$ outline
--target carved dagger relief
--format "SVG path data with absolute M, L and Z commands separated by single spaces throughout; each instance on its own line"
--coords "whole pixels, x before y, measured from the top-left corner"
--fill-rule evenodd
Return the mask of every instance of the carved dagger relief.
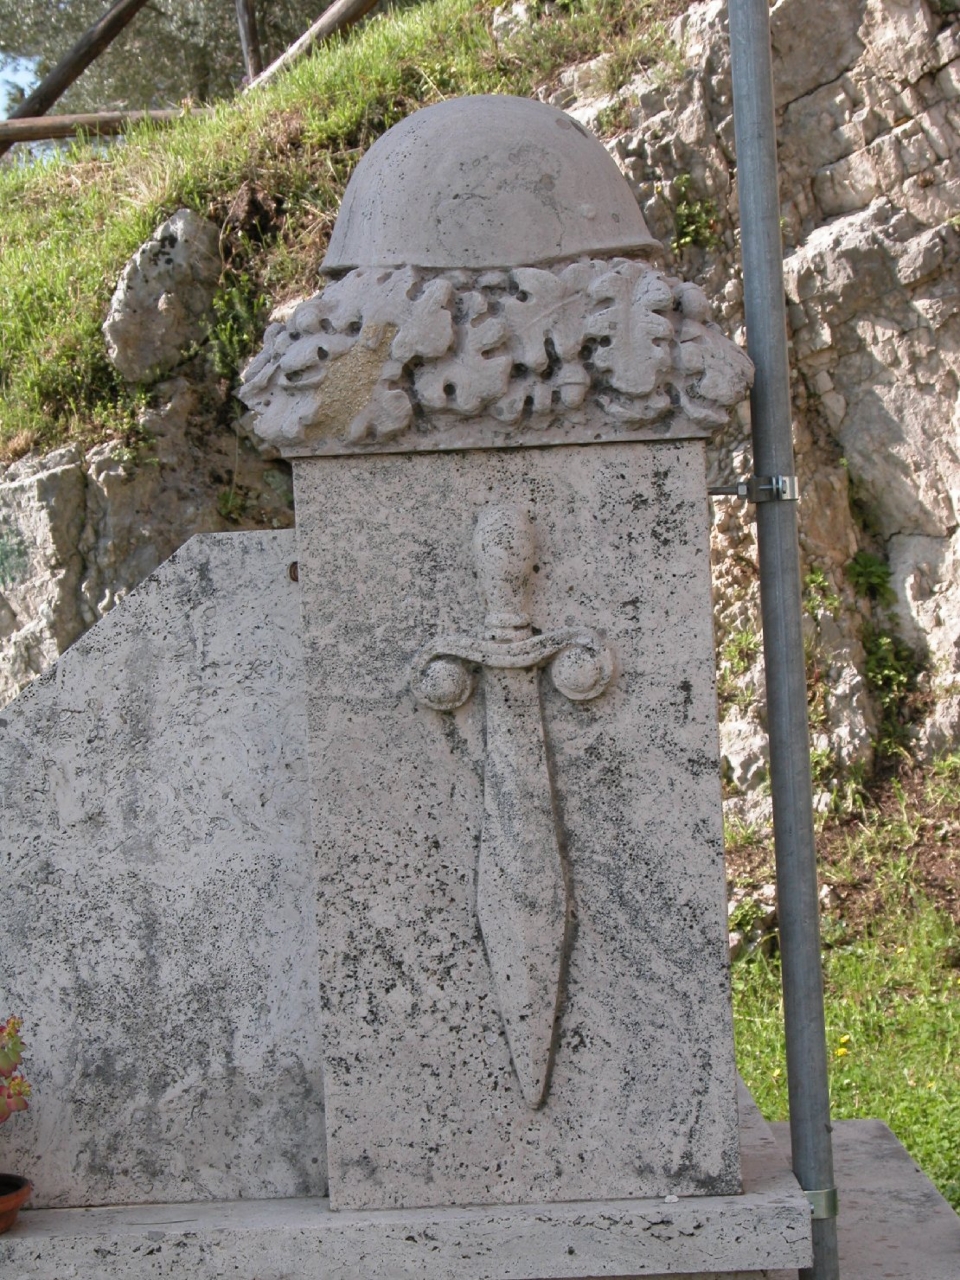
M 511 1054 L 525 1102 L 536 1109 L 546 1095 L 563 961 L 568 904 L 545 747 L 538 670 L 549 663 L 554 686 L 568 698 L 580 702 L 600 696 L 612 678 L 613 657 L 602 639 L 589 628 L 562 628 L 534 636 L 528 606 L 530 580 L 536 553 L 535 533 L 526 512 L 518 506 L 486 506 L 478 516 L 473 549 L 487 611 L 482 636 L 443 635 L 420 651 L 413 664 L 412 686 L 416 697 L 434 710 L 451 711 L 469 699 L 475 682 L 472 668 L 482 668 L 486 717 L 484 804 L 477 884 L 477 913 Z

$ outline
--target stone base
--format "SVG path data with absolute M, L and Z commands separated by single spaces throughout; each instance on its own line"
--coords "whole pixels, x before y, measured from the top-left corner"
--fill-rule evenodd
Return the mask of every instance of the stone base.
M 841 1280 L 955 1280 L 960 1274 L 960 1218 L 919 1168 L 889 1128 L 879 1120 L 834 1122 L 834 1162 L 840 1201 L 838 1229 Z M 771 1127 L 787 1158 L 790 1151 L 789 1125 L 777 1123 Z M 767 1280 L 797 1280 L 794 1270 L 770 1274 Z
M 324 1200 L 308 1199 L 136 1207 L 117 1209 L 25 1211 L 11 1233 L 0 1239 L 0 1273 L 14 1280 L 150 1280 L 188 1276 L 201 1280 L 229 1275 L 237 1280 L 405 1280 L 406 1276 L 435 1280 L 471 1277 L 641 1276 L 654 1280 L 796 1280 L 796 1265 L 716 1270 L 735 1257 L 730 1248 L 747 1207 L 764 1208 L 768 1225 L 778 1204 L 781 1228 L 794 1221 L 801 1197 L 781 1161 L 771 1169 L 769 1147 L 758 1153 L 744 1134 L 750 1186 L 745 1197 L 657 1203 L 566 1205 L 548 1211 L 519 1209 L 331 1214 Z M 917 1167 L 889 1129 L 879 1121 L 848 1121 L 835 1126 L 835 1156 L 841 1204 L 839 1227 L 841 1274 L 847 1280 L 956 1280 L 960 1243 L 960 1219 Z M 708 1271 L 649 1270 L 668 1255 L 673 1266 L 685 1258 L 705 1260 L 709 1249 L 722 1248 Z M 805 1253 L 807 1246 L 795 1237 L 789 1245 L 781 1234 L 779 1249 Z M 777 1125 L 776 1137 L 787 1146 L 786 1126 Z
M 740 1280 L 772 1270 L 810 1265 L 809 1208 L 770 1133 L 749 1098 L 741 1095 L 741 1136 L 745 1194 L 737 1196 L 559 1203 L 550 1206 L 331 1212 L 327 1199 L 309 1198 L 26 1211 L 12 1232 L 0 1240 L 0 1274 L 18 1279 L 149 1280 L 188 1276 L 201 1280 L 228 1275 L 234 1280 L 450 1280 L 532 1280 L 550 1278 L 645 1276 L 651 1280 Z

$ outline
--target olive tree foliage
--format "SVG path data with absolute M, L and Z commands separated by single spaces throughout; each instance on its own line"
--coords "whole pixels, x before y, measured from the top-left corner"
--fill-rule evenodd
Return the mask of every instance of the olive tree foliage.
M 242 82 L 245 73 L 234 0 L 152 0 L 65 94 L 56 107 L 57 112 L 174 107 L 186 99 L 205 103 L 232 93 Z M 107 11 L 113 0 L 0 0 L 0 54 L 39 59 L 39 75 L 54 66 L 84 31 Z M 329 0 L 256 0 L 256 15 L 265 65 L 284 51 L 326 8 Z

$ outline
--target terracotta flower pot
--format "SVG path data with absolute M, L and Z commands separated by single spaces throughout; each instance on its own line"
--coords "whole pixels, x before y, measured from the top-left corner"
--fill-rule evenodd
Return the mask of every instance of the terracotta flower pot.
M 0 1174 L 0 1234 L 9 1230 L 12 1226 L 19 1210 L 32 1193 L 32 1186 L 28 1179 L 13 1175 Z

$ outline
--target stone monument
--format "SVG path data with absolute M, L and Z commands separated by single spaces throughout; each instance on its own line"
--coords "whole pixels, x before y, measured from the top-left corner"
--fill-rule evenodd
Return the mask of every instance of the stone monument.
M 703 292 L 664 275 L 650 259 L 657 252 L 628 186 L 598 141 L 559 111 L 525 100 L 494 97 L 450 101 L 410 116 L 372 147 L 349 184 L 323 269 L 332 281 L 268 334 L 240 393 L 257 414 L 256 432 L 294 461 L 314 836 L 319 863 L 325 1096 L 331 1208 L 356 1210 L 734 1195 L 742 1190 L 729 998 L 703 440 L 745 394 L 752 372 L 747 358 L 712 325 Z
M 445 102 L 401 122 L 368 152 L 348 188 L 325 263 L 326 288 L 269 331 L 242 389 L 260 435 L 294 461 L 298 533 L 195 540 L 0 716 L 5 811 L 0 845 L 20 907 L 0 917 L 0 944 L 12 956 L 0 997 L 34 1022 L 36 1104 L 16 1140 L 39 1207 L 26 1237 L 0 1242 L 0 1262 L 42 1279 L 69 1273 L 128 1280 L 172 1274 L 329 1280 L 495 1280 L 598 1276 L 742 1277 L 810 1264 L 809 1206 L 735 1076 L 729 994 L 703 441 L 749 386 L 750 362 L 714 325 L 702 291 L 665 275 L 631 192 L 599 142 L 560 112 L 530 101 L 492 97 Z

